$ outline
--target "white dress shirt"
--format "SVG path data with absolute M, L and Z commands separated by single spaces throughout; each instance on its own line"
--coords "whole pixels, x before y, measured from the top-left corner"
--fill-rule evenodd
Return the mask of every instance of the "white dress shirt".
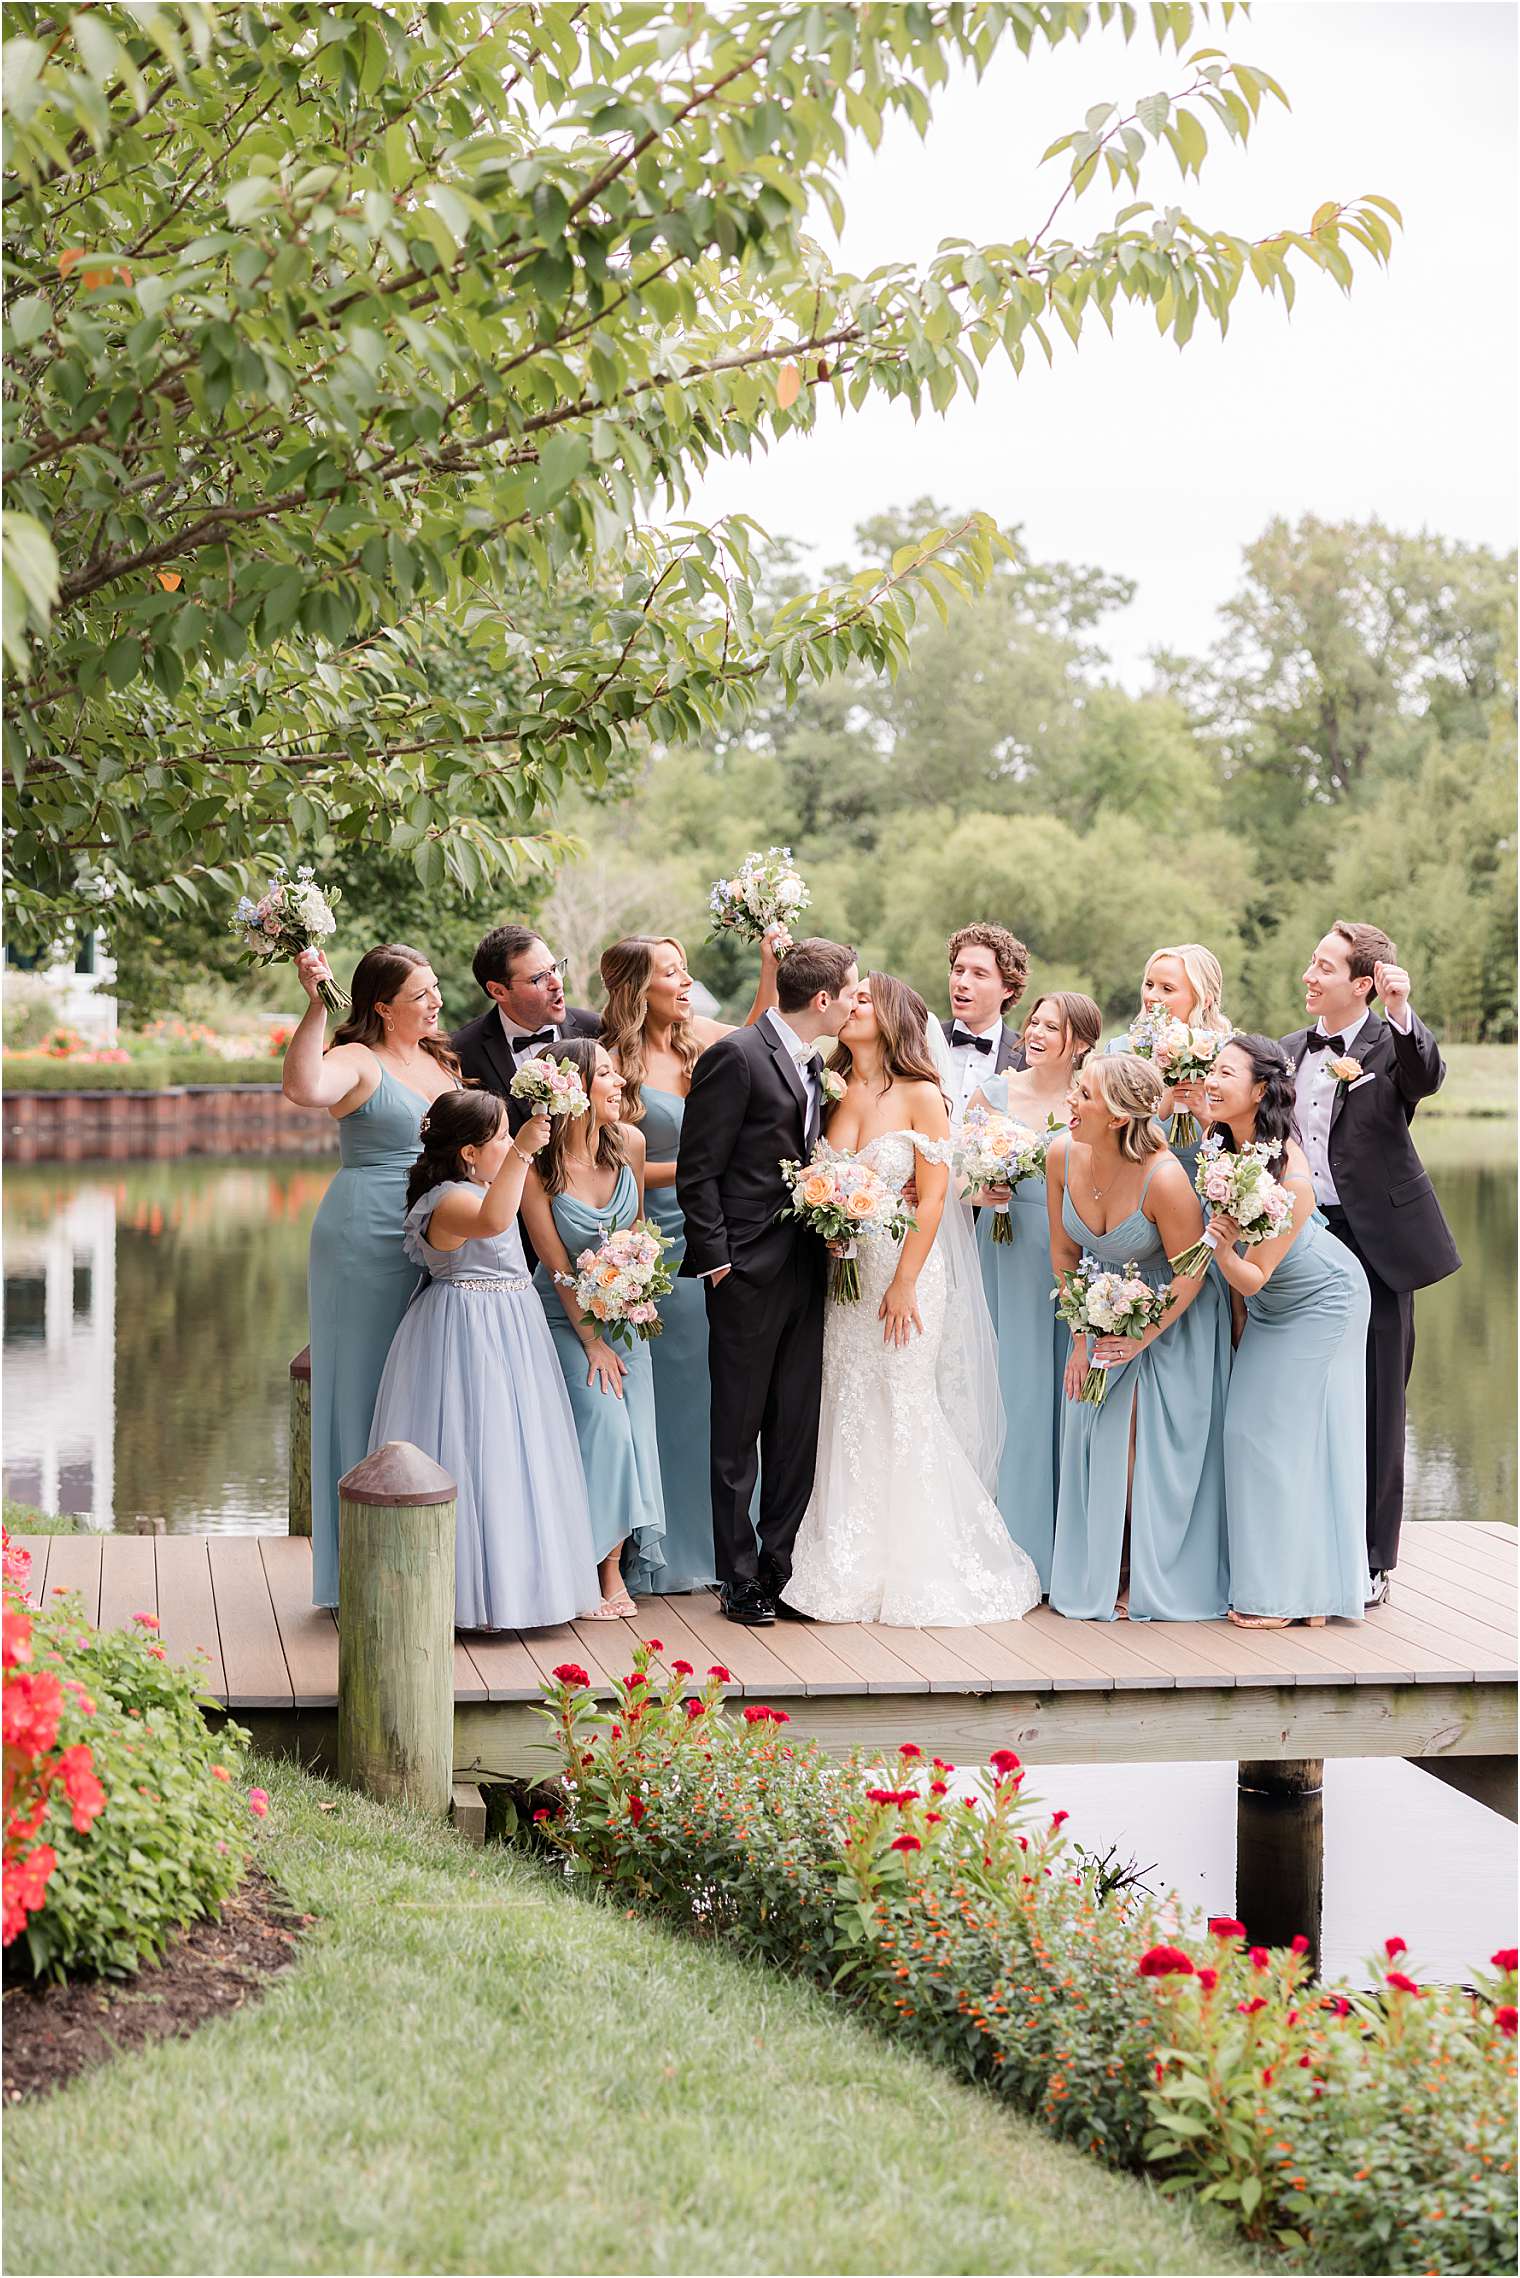
M 821 1080 L 821 1061 L 817 1044 L 807 1044 L 790 1026 L 773 1006 L 762 1016 L 782 1043 L 798 1070 L 807 1096 L 806 1130 L 812 1128 L 816 1116 L 821 1126 L 822 1085 Z
M 996 1072 L 997 1054 L 1004 1027 L 1002 1020 L 998 1018 L 989 1026 L 975 1033 L 990 1042 L 991 1050 L 983 1054 L 967 1043 L 956 1045 L 949 1042 L 953 1023 L 944 1030 L 949 1048 L 956 1089 L 951 1103 L 952 1123 L 958 1129 L 970 1100 L 975 1091 Z
M 502 1006 L 497 1004 L 498 1016 L 515 1064 L 523 1058 L 526 1041 L 529 1036 L 540 1036 L 543 1029 L 550 1029 L 552 1033 L 548 1041 L 533 1047 L 537 1051 L 552 1051 L 555 1044 L 563 1041 L 563 1031 L 558 1024 L 546 1022 L 531 1030 L 511 1019 Z
M 1305 1052 L 1295 1078 L 1296 1112 L 1300 1135 L 1311 1174 L 1316 1203 L 1322 1207 L 1338 1205 L 1339 1197 L 1330 1165 L 1329 1146 L 1333 1108 L 1339 1084 L 1327 1065 L 1332 1058 L 1355 1057 L 1355 1045 L 1370 1016 L 1365 1009 L 1358 1020 L 1338 1031 L 1327 1031 L 1322 1018 L 1315 1023 L 1315 1034 L 1339 1034 L 1342 1040 L 1339 1052 Z M 1389 1021 L 1401 1035 L 1409 1033 L 1410 1017 L 1407 1009 L 1403 1022 Z

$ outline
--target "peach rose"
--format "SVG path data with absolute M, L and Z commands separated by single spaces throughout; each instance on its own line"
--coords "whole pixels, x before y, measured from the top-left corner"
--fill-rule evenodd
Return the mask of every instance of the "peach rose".
M 829 1200 L 831 1193 L 831 1182 L 825 1174 L 815 1173 L 805 1181 L 802 1189 L 804 1202 L 810 1206 L 821 1206 Z
M 852 1218 L 863 1219 L 871 1215 L 875 1206 L 874 1199 L 870 1193 L 863 1191 L 857 1191 L 849 1196 L 846 1205 L 847 1212 Z

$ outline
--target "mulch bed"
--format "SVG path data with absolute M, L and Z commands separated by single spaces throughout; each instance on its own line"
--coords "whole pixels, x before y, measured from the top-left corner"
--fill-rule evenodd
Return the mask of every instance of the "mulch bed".
M 200 1920 L 174 1938 L 159 1965 L 146 1965 L 129 1980 L 82 1979 L 56 1984 L 22 1983 L 6 1987 L 3 1999 L 3 2094 L 6 2105 L 45 2094 L 115 2054 L 164 2039 L 186 2037 L 210 2019 L 231 2014 L 259 1996 L 267 1980 L 294 1962 L 300 1936 L 313 1917 L 293 1912 L 274 1882 L 255 1866 L 223 1906 L 220 1921 Z

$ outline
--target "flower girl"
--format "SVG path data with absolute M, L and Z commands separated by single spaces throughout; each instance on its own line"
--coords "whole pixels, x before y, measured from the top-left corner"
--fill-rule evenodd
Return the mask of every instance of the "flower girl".
M 600 1603 L 587 1497 L 570 1405 L 539 1299 L 527 1270 L 516 1218 L 530 1164 L 550 1133 L 547 1117 L 535 1116 L 512 1139 L 504 1100 L 489 1092 L 460 1089 L 437 1098 L 421 1125 L 423 1149 L 408 1177 L 405 1252 L 431 1277 L 416 1293 L 392 1341 L 376 1402 L 370 1446 L 408 1440 L 445 1467 L 457 1483 L 456 1624 L 471 1630 L 560 1625 Z

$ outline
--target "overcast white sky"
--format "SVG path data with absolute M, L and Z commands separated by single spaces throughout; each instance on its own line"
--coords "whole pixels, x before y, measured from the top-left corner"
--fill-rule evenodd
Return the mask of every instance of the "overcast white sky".
M 944 417 L 875 402 L 842 417 L 828 406 L 813 436 L 790 435 L 765 457 L 715 468 L 695 502 L 704 519 L 737 509 L 817 547 L 818 564 L 845 557 L 856 521 L 922 494 L 1021 524 L 1032 553 L 1093 563 L 1137 580 L 1137 601 L 1107 626 L 1116 672 L 1138 687 L 1152 646 L 1200 651 L 1212 637 L 1214 611 L 1237 583 L 1241 550 L 1272 516 L 1370 517 L 1507 548 L 1516 542 L 1516 5 L 1506 0 L 1259 0 L 1251 16 L 1200 27 L 1196 40 L 1271 71 L 1291 98 L 1291 113 L 1269 99 L 1244 153 L 1213 127 L 1202 178 L 1182 189 L 1169 151 L 1153 159 L 1143 194 L 1250 237 L 1306 223 L 1321 201 L 1377 191 L 1401 205 L 1406 225 L 1387 272 L 1366 262 L 1349 300 L 1323 275 L 1303 275 L 1293 315 L 1247 288 L 1223 343 L 1203 325 L 1180 355 L 1142 309 L 1118 309 L 1113 341 L 1092 318 L 1076 351 L 1060 332 L 1053 369 L 1034 346 L 1021 379 L 995 357 L 976 402 L 958 399 Z M 894 125 L 875 155 L 858 142 L 844 184 L 848 226 L 839 244 L 822 216 L 817 230 L 840 266 L 858 273 L 887 260 L 925 261 L 945 235 L 987 243 L 1028 233 L 1044 219 L 1063 176 L 1039 154 L 1098 102 L 1182 85 L 1180 60 L 1138 32 L 1131 46 L 1110 32 L 1022 61 L 1011 47 L 978 86 L 968 74 L 937 94 L 928 142 Z M 1075 209 L 1074 236 L 1097 230 L 1123 201 L 1094 185 Z

